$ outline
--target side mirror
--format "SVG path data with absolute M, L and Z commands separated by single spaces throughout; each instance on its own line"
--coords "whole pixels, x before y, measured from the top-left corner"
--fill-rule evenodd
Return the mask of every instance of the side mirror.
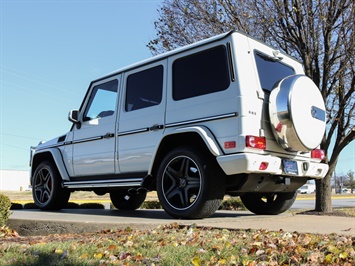
M 79 123 L 79 111 L 77 110 L 71 110 L 70 112 L 69 110 L 68 119 L 69 121 L 75 124 Z

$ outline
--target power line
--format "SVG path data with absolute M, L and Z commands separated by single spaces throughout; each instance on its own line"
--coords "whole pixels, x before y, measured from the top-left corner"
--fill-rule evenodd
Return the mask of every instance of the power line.
M 28 151 L 29 153 L 30 149 L 31 148 L 25 149 L 25 148 L 12 145 L 7 144 L 0 142 L 0 145 L 5 146 L 6 146 L 17 149 L 25 151 Z
M 0 135 L 4 135 L 14 137 L 29 139 L 40 141 L 40 140 L 39 138 L 35 138 L 31 137 L 18 135 L 6 133 L 0 132 Z
M 7 66 L 2 65 L 1 68 L 2 73 L 6 73 L 14 76 L 18 78 L 19 78 L 40 84 L 58 91 L 65 92 L 66 94 L 70 93 L 78 96 L 80 95 L 82 95 L 77 92 L 70 90 L 61 88 L 42 81 L 33 75 L 35 78 L 27 77 L 25 76 L 29 74 L 14 69 Z M 6 68 L 10 70 L 6 70 L 3 68 Z M 16 70 L 18 73 L 15 73 Z

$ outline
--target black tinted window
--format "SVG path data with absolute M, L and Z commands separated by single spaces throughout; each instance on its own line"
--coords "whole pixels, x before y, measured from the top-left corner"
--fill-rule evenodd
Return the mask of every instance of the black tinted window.
M 294 70 L 290 67 L 284 64 L 279 61 L 277 61 L 273 58 L 263 54 L 257 52 L 255 53 L 255 57 L 259 78 L 262 89 L 267 89 L 265 90 L 271 91 L 275 83 L 284 78 L 285 77 L 289 76 L 294 74 Z
M 161 102 L 162 97 L 163 79 L 163 67 L 162 65 L 129 75 L 127 79 L 126 97 L 125 106 L 125 111 L 131 111 L 157 105 Z
M 230 83 L 228 64 L 225 46 L 220 46 L 186 57 L 176 60 L 173 65 L 173 100 L 180 100 L 193 97 L 207 94 L 224 90 L 228 88 Z

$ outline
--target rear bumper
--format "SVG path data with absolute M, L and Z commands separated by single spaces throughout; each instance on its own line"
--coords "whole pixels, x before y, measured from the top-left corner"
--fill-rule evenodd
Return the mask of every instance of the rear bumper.
M 224 172 L 228 175 L 238 174 L 245 173 L 262 173 L 276 175 L 290 176 L 309 177 L 317 179 L 322 179 L 326 174 L 329 168 L 327 164 L 306 161 L 296 160 L 298 170 L 298 174 L 286 174 L 283 170 L 282 158 L 276 157 L 277 156 L 254 154 L 243 153 L 239 154 L 226 155 L 217 157 L 217 161 Z M 261 164 L 266 165 L 267 163 L 267 167 L 263 170 L 260 168 Z

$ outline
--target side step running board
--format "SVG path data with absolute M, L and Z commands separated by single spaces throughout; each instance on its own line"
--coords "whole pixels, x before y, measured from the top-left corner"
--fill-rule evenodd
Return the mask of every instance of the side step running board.
M 63 187 L 68 188 L 76 189 L 85 188 L 98 188 L 119 187 L 140 187 L 142 182 L 143 178 L 131 178 L 127 179 L 106 180 L 79 181 L 69 181 L 63 182 Z

